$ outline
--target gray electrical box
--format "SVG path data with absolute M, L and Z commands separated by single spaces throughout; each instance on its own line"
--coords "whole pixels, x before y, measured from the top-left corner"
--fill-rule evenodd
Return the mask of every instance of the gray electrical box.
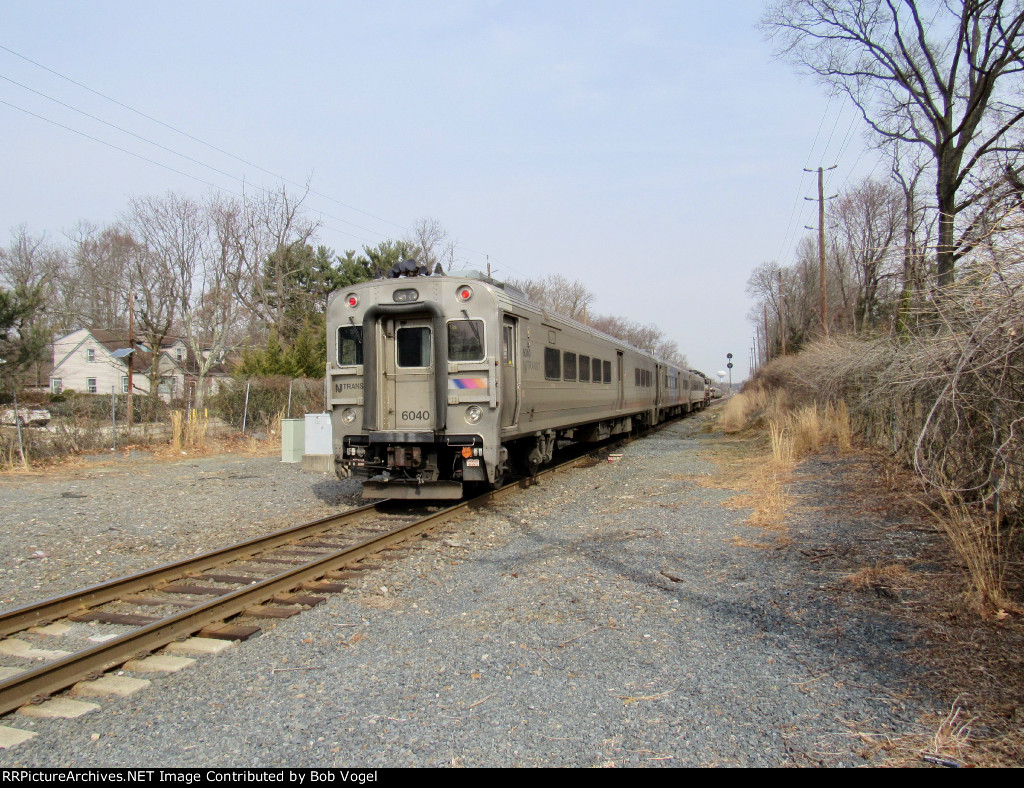
M 305 414 L 305 449 L 301 460 L 303 469 L 312 472 L 331 474 L 335 473 L 332 437 L 332 428 L 331 415 L 327 413 Z
M 305 415 L 305 454 L 314 455 L 333 455 L 331 417 L 330 413 L 312 413 Z

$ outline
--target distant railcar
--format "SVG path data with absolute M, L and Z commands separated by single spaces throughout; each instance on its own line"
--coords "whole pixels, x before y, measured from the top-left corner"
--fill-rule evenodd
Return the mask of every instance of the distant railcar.
M 336 468 L 340 477 L 364 476 L 363 497 L 454 499 L 462 497 L 465 484 L 500 486 L 512 470 L 531 472 L 551 460 L 557 440 L 596 441 L 702 408 L 708 403 L 709 389 L 705 376 L 662 362 L 651 355 L 572 320 L 548 312 L 529 301 L 520 291 L 475 272 L 428 276 L 407 276 L 371 281 L 335 292 L 327 308 L 326 402 L 331 414 Z

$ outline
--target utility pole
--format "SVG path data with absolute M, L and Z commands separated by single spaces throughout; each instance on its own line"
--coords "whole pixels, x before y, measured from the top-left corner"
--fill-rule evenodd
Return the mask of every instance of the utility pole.
M 818 236 L 820 283 L 820 318 L 824 334 L 828 336 L 828 317 L 826 283 L 825 252 L 824 205 L 825 201 L 823 183 L 823 173 L 827 170 L 820 166 L 817 168 L 818 180 L 818 191 L 819 213 Z M 838 165 L 834 165 L 826 169 L 828 170 L 835 169 Z M 812 172 L 815 170 L 809 170 L 805 168 L 804 172 Z M 805 197 L 805 201 L 813 199 Z M 838 195 L 832 195 L 831 199 Z
M 127 356 L 128 384 L 128 388 L 126 401 L 127 405 L 127 424 L 130 444 L 131 430 L 133 423 L 133 366 L 134 344 L 134 308 L 135 294 L 132 287 L 129 293 L 129 325 L 128 336 L 129 352 Z
M 763 305 L 763 314 L 764 330 L 763 334 L 764 338 L 764 352 L 763 361 L 766 366 L 770 362 L 771 358 L 769 326 L 768 324 L 767 309 L 766 301 Z
M 785 298 L 783 292 L 783 282 L 781 268 L 778 272 L 780 327 L 780 356 L 786 356 L 786 326 L 785 303 Z

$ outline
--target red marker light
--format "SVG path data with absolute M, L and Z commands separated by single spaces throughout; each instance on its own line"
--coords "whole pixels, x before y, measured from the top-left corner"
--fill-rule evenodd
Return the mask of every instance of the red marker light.
M 472 296 L 472 289 L 468 286 L 464 286 L 459 288 L 457 292 L 457 296 L 459 300 L 464 302 L 469 300 Z
M 347 298 L 347 303 L 350 308 L 356 307 L 358 303 L 358 297 L 354 294 L 350 294 Z

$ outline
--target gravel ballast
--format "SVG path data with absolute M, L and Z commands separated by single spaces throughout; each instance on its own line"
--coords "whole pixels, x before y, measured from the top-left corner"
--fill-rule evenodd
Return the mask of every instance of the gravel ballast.
M 357 481 L 303 473 L 298 465 L 281 463 L 280 456 L 258 457 L 231 454 L 164 461 L 136 451 L 127 455 L 98 455 L 70 468 L 29 475 L 11 474 L 0 479 L 0 610 L 6 610 L 268 533 L 286 526 L 326 516 L 361 503 Z
M 759 534 L 741 523 L 749 512 L 721 505 L 735 493 L 699 486 L 696 480 L 719 472 L 700 455 L 718 439 L 700 430 L 709 415 L 703 413 L 625 446 L 620 459 L 556 474 L 428 537 L 400 560 L 387 561 L 324 605 L 267 627 L 261 635 L 172 675 L 148 674 L 153 686 L 127 698 L 100 700 L 103 709 L 76 720 L 35 720 L 8 714 L 0 723 L 40 734 L 0 754 L 1 766 L 554 766 L 857 765 L 867 763 L 860 731 L 917 731 L 922 713 L 935 705 L 913 688 L 916 668 L 903 656 L 912 635 L 865 608 L 852 619 L 835 607 L 827 578 L 809 568 L 797 550 L 755 549 L 737 542 Z M 5 479 L 0 485 L 3 605 L 7 608 L 356 505 L 357 483 L 308 474 L 272 458 L 224 457 L 172 462 L 114 463 L 63 477 Z

